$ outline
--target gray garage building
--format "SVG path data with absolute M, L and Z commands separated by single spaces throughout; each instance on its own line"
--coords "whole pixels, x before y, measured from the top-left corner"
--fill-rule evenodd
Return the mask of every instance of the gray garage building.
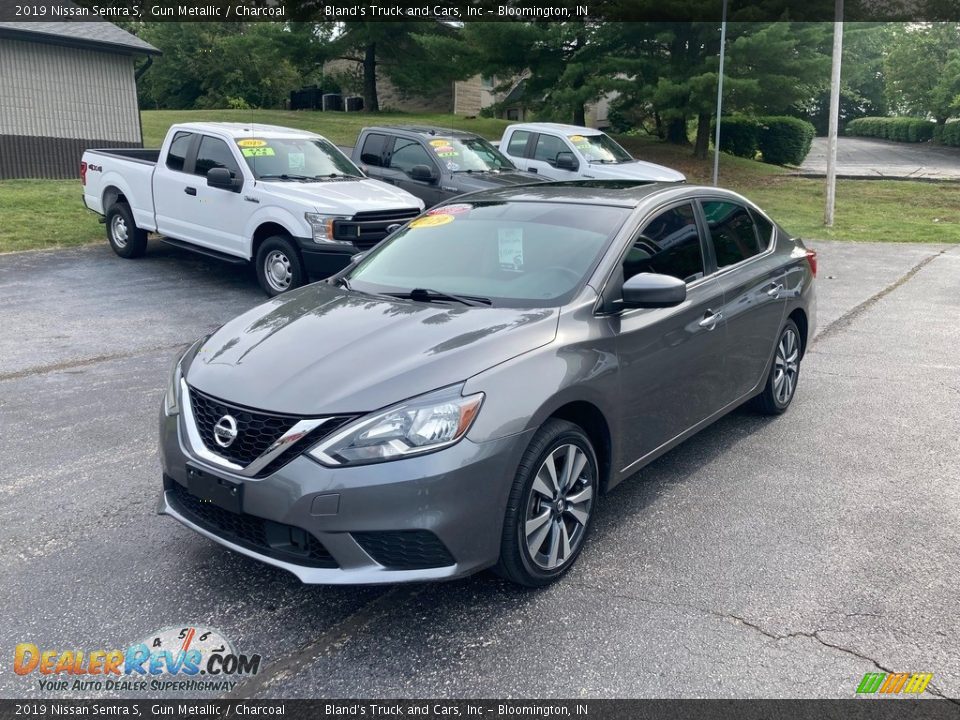
M 78 176 L 79 163 L 83 150 L 90 147 L 142 147 L 142 137 L 136 89 L 135 57 L 160 53 L 156 48 L 109 22 L 0 22 L 0 178 L 66 178 Z

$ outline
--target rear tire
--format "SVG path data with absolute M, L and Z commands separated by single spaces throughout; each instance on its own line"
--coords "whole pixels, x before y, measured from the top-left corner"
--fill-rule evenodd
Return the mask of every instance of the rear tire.
M 306 275 L 301 258 L 296 246 L 289 238 L 280 235 L 267 238 L 259 247 L 255 261 L 258 281 L 262 289 L 271 297 L 282 294 L 301 286 L 306 283 Z
M 757 412 L 767 415 L 779 415 L 786 411 L 794 398 L 799 379 L 802 350 L 802 343 L 799 329 L 793 321 L 788 319 L 778 336 L 771 368 L 763 391 L 751 400 L 751 407 Z
M 555 581 L 574 565 L 586 539 L 599 486 L 599 473 L 596 455 L 589 438 L 579 426 L 563 420 L 549 419 L 534 435 L 520 462 L 508 501 L 501 541 L 500 559 L 493 571 L 512 582 L 529 587 L 542 587 Z
M 115 202 L 108 210 L 106 214 L 106 228 L 107 238 L 113 250 L 118 256 L 128 259 L 136 258 L 144 255 L 147 245 L 147 231 L 137 228 L 130 208 L 125 202 Z

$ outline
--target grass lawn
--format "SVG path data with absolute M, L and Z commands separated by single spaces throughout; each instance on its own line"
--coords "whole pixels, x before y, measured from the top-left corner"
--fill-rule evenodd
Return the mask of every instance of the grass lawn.
M 809 239 L 960 243 L 960 183 L 934 183 L 905 181 L 839 180 L 835 227 L 823 228 L 824 180 L 797 178 L 787 169 L 722 154 L 720 169 L 720 185 L 740 192 L 759 204 L 789 231 Z M 79 180 L 17 180 L 0 182 L 0 252 L 83 244 L 104 239 L 103 230 L 93 214 L 83 208 Z M 420 123 L 468 130 L 496 140 L 509 122 L 488 118 L 467 119 L 451 115 L 363 114 L 339 114 L 304 111 L 199 110 L 195 111 L 143 111 L 142 121 L 146 146 L 159 146 L 171 123 L 206 120 L 285 125 L 319 132 L 338 144 L 352 145 L 362 127 L 372 124 Z M 622 137 L 623 144 L 639 158 L 673 167 L 685 173 L 691 182 L 709 183 L 712 171 L 712 157 L 704 162 L 693 158 L 690 149 L 674 146 L 644 137 Z

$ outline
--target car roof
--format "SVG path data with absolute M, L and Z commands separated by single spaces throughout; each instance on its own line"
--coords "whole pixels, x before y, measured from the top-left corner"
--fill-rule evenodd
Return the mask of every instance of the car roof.
M 544 123 L 521 123 L 512 125 L 507 129 L 514 130 L 527 130 L 536 132 L 545 131 L 550 131 L 562 134 L 597 135 L 604 133 L 600 130 L 587 127 L 566 124 L 542 122 Z
M 297 138 L 320 137 L 315 133 L 294 128 L 256 123 L 212 122 L 189 122 L 175 125 L 178 130 L 198 132 L 207 132 L 225 135 L 237 139 L 248 137 L 256 137 L 260 135 L 269 135 L 275 137 Z
M 469 201 L 547 202 L 613 206 L 635 208 L 655 196 L 680 199 L 705 195 L 721 196 L 742 200 L 738 195 L 729 191 L 710 186 L 691 185 L 683 182 L 649 182 L 634 180 L 580 180 L 495 188 L 468 194 Z
M 399 131 L 426 136 L 447 136 L 451 137 L 472 138 L 479 137 L 475 134 L 468 131 L 432 126 L 406 124 L 408 125 L 400 124 L 396 125 L 390 125 L 372 126 L 364 129 L 371 132 L 375 131 L 388 132 Z

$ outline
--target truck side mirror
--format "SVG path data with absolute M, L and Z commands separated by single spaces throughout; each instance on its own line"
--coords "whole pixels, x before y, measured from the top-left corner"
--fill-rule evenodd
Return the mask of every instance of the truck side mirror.
M 572 152 L 565 151 L 557 154 L 556 159 L 556 168 L 572 171 L 577 171 L 579 164 Z
M 417 165 L 412 167 L 408 175 L 414 180 L 426 182 L 435 182 L 436 180 L 432 169 L 426 165 Z
M 228 169 L 219 167 L 211 168 L 207 173 L 207 183 L 209 187 L 233 191 L 239 191 L 242 186 L 242 179 L 234 177 Z

